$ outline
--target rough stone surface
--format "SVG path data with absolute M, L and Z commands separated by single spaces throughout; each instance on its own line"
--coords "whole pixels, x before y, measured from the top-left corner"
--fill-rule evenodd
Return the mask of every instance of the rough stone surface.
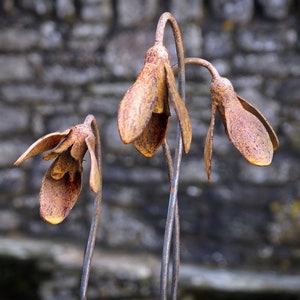
M 73 244 L 64 242 L 18 238 L 14 239 L 0 238 L 0 256 L 15 262 L 28 261 L 31 266 L 35 266 L 36 272 L 45 276 L 43 284 L 37 287 L 39 295 L 44 299 L 77 299 L 77 287 L 81 269 L 81 262 L 84 249 Z M 110 299 L 132 298 L 132 295 L 139 295 L 138 299 L 157 299 L 159 289 L 158 282 L 160 263 L 159 259 L 153 255 L 120 253 L 96 250 L 92 261 L 94 266 L 90 279 L 92 287 L 88 292 L 88 299 L 99 299 L 100 296 Z M 216 270 L 193 264 L 189 264 L 182 262 L 179 280 L 179 299 L 198 299 L 192 293 L 200 287 L 205 290 L 214 290 L 222 293 L 223 297 L 228 295 L 235 299 L 239 299 L 234 294 L 237 290 L 241 293 L 253 292 L 257 295 L 266 293 L 266 288 L 271 293 L 275 293 L 280 297 L 287 297 L 299 292 L 299 284 L 300 276 L 296 274 L 286 275 L 281 275 L 268 272 L 259 272 L 220 269 Z M 44 261 L 46 252 L 47 263 Z M 96 282 L 98 287 L 93 287 Z M 121 288 L 118 282 L 122 282 Z
M 182 262 L 224 272 L 218 273 L 219 284 L 206 285 L 213 276 L 203 277 L 196 272 L 195 280 L 187 283 L 195 274 L 193 268 L 183 268 L 182 279 L 187 285 L 181 299 L 196 299 L 202 289 L 219 289 L 223 285 L 237 290 L 241 287 L 237 277 L 251 271 L 266 274 L 265 286 L 259 286 L 253 278 L 252 292 L 270 292 L 268 284 L 282 275 L 285 279 L 277 283 L 291 287 L 298 272 L 300 244 L 299 240 L 300 158 L 300 84 L 299 1 L 233 0 L 198 1 L 82 0 L 25 0 L 14 1 L 4 0 L 0 4 L 0 234 L 9 239 L 13 237 L 43 239 L 47 241 L 47 247 L 42 248 L 39 260 L 53 276 L 44 282 L 42 299 L 77 299 L 78 273 L 82 259 L 77 256 L 66 269 L 64 264 L 56 270 L 48 264 L 49 242 L 58 239 L 83 246 L 86 242 L 93 205 L 94 194 L 88 190 L 89 155 L 84 158 L 83 190 L 69 217 L 61 225 L 53 226 L 44 223 L 39 216 L 38 193 L 43 176 L 51 162 L 42 160 L 40 155 L 15 168 L 11 165 L 24 150 L 41 136 L 82 122 L 87 114 L 94 114 L 99 124 L 102 139 L 103 155 L 104 204 L 97 245 L 98 251 L 116 252 L 116 263 L 122 254 L 154 256 L 157 261 L 160 257 L 169 195 L 168 174 L 161 149 L 150 159 L 144 158 L 130 145 L 125 145 L 120 141 L 117 125 L 117 114 L 119 102 L 142 68 L 146 51 L 154 43 L 156 23 L 161 13 L 167 9 L 175 15 L 182 33 L 186 56 L 198 56 L 210 60 L 222 75 L 231 79 L 238 94 L 259 108 L 273 126 L 279 136 L 280 148 L 274 155 L 272 165 L 266 168 L 250 166 L 228 140 L 218 115 L 216 119 L 211 184 L 207 183 L 203 159 L 204 143 L 210 120 L 211 108 L 209 88 L 210 76 L 206 69 L 195 66 L 187 66 L 187 105 L 193 124 L 193 139 L 190 153 L 183 156 L 179 188 L 179 203 L 181 222 Z M 90 299 L 99 299 L 99 281 L 103 297 L 119 297 L 123 292 L 126 297 L 157 297 L 157 278 L 149 277 L 148 264 L 143 264 L 140 275 L 132 274 L 128 266 L 119 273 L 113 260 L 111 267 L 101 265 L 90 281 Z M 173 64 L 177 60 L 172 32 L 167 24 L 165 40 Z M 167 131 L 170 144 L 174 150 L 177 122 L 174 111 Z M 299 290 L 287 288 L 288 293 L 300 295 Z M 27 258 L 34 257 L 34 251 L 25 251 Z M 25 252 L 22 246 L 14 246 L 14 251 Z M 77 275 L 72 274 L 72 264 L 76 265 Z M 233 268 L 241 273 L 231 276 Z M 58 246 L 55 251 L 64 253 Z

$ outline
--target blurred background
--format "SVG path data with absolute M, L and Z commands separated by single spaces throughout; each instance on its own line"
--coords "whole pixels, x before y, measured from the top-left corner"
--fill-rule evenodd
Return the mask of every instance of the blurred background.
M 161 149 L 152 159 L 143 158 L 131 145 L 122 145 L 117 128 L 117 113 L 119 102 L 140 71 L 147 49 L 153 45 L 156 26 L 159 16 L 169 10 L 178 21 L 183 37 L 186 56 L 201 57 L 211 61 L 223 76 L 231 79 L 238 94 L 261 110 L 279 135 L 280 149 L 275 153 L 272 165 L 268 167 L 257 167 L 249 165 L 228 140 L 219 116 L 216 121 L 211 184 L 207 183 L 203 160 L 204 141 L 210 120 L 211 106 L 209 87 L 210 76 L 207 70 L 194 66 L 187 66 L 187 105 L 192 119 L 193 139 L 190 154 L 183 156 L 179 189 L 179 204 L 181 223 L 181 246 L 180 299 L 300 299 L 300 156 L 300 0 L 165 0 L 1 0 L 0 8 L 0 299 L 78 299 L 78 294 L 83 254 L 88 234 L 94 196 L 87 187 L 89 167 L 88 154 L 84 163 L 84 187 L 77 203 L 66 220 L 56 227 L 41 220 L 39 214 L 39 190 L 43 176 L 50 163 L 37 156 L 16 168 L 11 165 L 26 148 L 41 136 L 82 122 L 87 114 L 94 113 L 100 128 L 103 150 L 103 168 L 104 200 L 97 245 L 89 286 L 89 299 L 158 299 L 160 260 L 169 192 L 167 170 Z M 169 50 L 172 63 L 176 61 L 176 53 L 171 31 L 168 25 L 165 36 L 165 43 Z M 177 121 L 173 114 L 167 135 L 173 148 Z

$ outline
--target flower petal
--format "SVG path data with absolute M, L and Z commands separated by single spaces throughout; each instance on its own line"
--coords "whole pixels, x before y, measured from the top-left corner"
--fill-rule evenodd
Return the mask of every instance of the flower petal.
M 77 172 L 81 173 L 82 171 L 82 161 L 78 161 L 73 158 L 70 154 L 70 149 L 68 149 L 68 150 L 60 154 L 56 159 L 52 165 L 51 170 L 51 174 L 52 178 L 56 180 L 60 180 L 66 174 L 68 174 L 69 180 L 73 181 L 75 176 Z
M 266 122 L 260 114 L 258 119 L 257 115 L 251 112 L 255 110 L 248 105 L 248 110 L 246 110 L 237 96 L 230 81 L 226 78 L 222 77 L 214 77 L 211 82 L 211 90 L 213 102 L 216 103 L 226 130 L 228 137 L 245 158 L 252 164 L 262 166 L 266 166 L 271 163 L 273 156 L 273 145 L 268 131 L 265 126 Z
M 142 154 L 147 157 L 152 157 L 157 149 L 159 148 L 165 138 L 167 127 L 169 116 L 168 114 L 159 114 L 153 113 L 150 120 L 141 135 L 134 141 L 134 145 L 138 151 Z
M 204 155 L 204 160 L 206 172 L 207 174 L 208 182 L 210 182 L 211 178 L 211 169 L 212 161 L 213 143 L 213 139 L 215 122 L 215 118 L 216 110 L 217 106 L 213 103 L 212 105 L 212 109 L 211 120 L 209 128 L 207 134 L 205 142 Z
M 16 167 L 24 161 L 33 156 L 37 155 L 41 153 L 49 150 L 53 148 L 59 144 L 61 140 L 69 134 L 70 130 L 71 129 L 68 129 L 63 132 L 56 132 L 48 134 L 42 137 L 32 144 L 17 160 L 14 164 Z
M 266 166 L 271 163 L 273 155 L 273 145 L 268 132 L 263 123 L 258 118 L 243 107 L 237 97 L 232 96 L 231 101 L 224 106 L 225 120 L 222 118 L 226 123 L 227 133 L 229 138 L 235 146 L 248 161 L 252 164 L 262 166 Z
M 277 136 L 275 132 L 269 123 L 259 110 L 253 106 L 247 101 L 238 95 L 237 96 L 237 97 L 240 102 L 245 109 L 254 115 L 261 121 L 268 132 L 273 145 L 273 150 L 277 150 L 279 147 L 279 141 Z
M 86 137 L 85 142 L 88 148 L 89 154 L 90 154 L 91 164 L 89 183 L 91 190 L 96 193 L 100 191 L 102 183 L 101 174 L 102 170 L 98 162 L 101 158 L 101 154 L 100 135 L 99 130 L 96 119 L 93 115 L 89 114 L 85 119 L 84 124 L 89 127 L 90 132 L 88 136 Z M 96 144 L 99 143 L 98 145 Z
M 96 193 L 99 191 L 100 187 L 100 177 L 99 168 L 97 160 L 95 153 L 95 137 L 92 135 L 91 135 L 87 137 L 85 141 L 88 148 L 89 154 L 90 154 L 91 164 L 90 174 L 89 183 L 91 190 Z
M 133 142 L 142 132 L 151 118 L 152 111 L 157 98 L 158 91 L 157 84 L 157 65 L 146 63 L 138 76 L 137 80 L 135 82 L 126 93 L 120 103 L 118 114 L 118 125 L 120 136 L 123 142 L 127 144 Z
M 69 174 L 65 173 L 59 180 L 54 179 L 51 174 L 53 169 L 54 163 L 53 163 L 48 170 L 45 175 L 43 180 L 41 189 L 40 194 L 40 213 L 42 218 L 49 223 L 54 224 L 59 224 L 65 219 L 76 202 L 78 198 L 79 194 L 81 190 L 81 172 L 77 172 L 73 175 L 71 181 Z
M 170 65 L 166 63 L 165 66 L 166 74 L 167 76 L 168 94 L 170 100 L 173 105 L 178 118 L 182 137 L 183 143 L 184 153 L 188 153 L 190 148 L 192 137 L 192 127 L 188 111 L 187 110 L 185 105 L 178 92 L 174 75 L 172 69 Z

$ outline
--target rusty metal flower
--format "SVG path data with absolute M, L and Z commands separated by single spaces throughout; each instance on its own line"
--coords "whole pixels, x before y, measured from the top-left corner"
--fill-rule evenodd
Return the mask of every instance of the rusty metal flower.
M 227 78 L 216 76 L 211 80 L 212 109 L 212 113 L 210 126 L 207 135 L 205 143 L 204 158 L 208 180 L 210 180 L 212 155 L 213 137 L 216 110 L 218 110 L 224 125 L 226 133 L 229 139 L 239 151 L 244 156 L 246 160 L 252 164 L 260 166 L 266 166 L 270 164 L 272 160 L 274 150 L 277 150 L 279 146 L 279 141 L 273 129 L 261 112 L 245 100 L 236 94 L 231 83 Z
M 62 132 L 56 132 L 45 135 L 32 144 L 18 159 L 14 164 L 16 166 L 31 157 L 51 149 L 54 149 L 43 156 L 44 161 L 56 158 L 47 171 L 43 179 L 40 194 L 40 213 L 42 218 L 46 221 L 52 224 L 57 224 L 62 222 L 66 217 L 76 202 L 81 190 L 82 165 L 83 157 L 88 149 L 91 160 L 91 166 L 89 184 L 92 191 L 96 193 L 99 189 L 99 180 L 100 176 L 95 151 L 96 141 L 93 123 L 95 120 L 92 115 L 88 115 L 83 124 L 73 126 Z
M 121 139 L 125 144 L 133 143 L 137 150 L 147 157 L 152 157 L 163 141 L 165 137 L 170 113 L 169 100 L 173 106 L 178 119 L 183 141 L 183 146 L 185 154 L 189 151 L 191 142 L 192 134 L 191 124 L 188 112 L 182 99 L 177 91 L 175 78 L 171 67 L 168 53 L 166 48 L 160 44 L 156 44 L 148 50 L 145 57 L 145 63 L 134 84 L 128 90 L 124 96 L 120 104 L 118 114 L 118 126 Z

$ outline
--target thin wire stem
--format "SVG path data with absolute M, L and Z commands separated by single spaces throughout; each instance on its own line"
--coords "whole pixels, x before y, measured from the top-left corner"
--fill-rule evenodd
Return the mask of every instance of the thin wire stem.
M 173 256 L 172 258 L 173 262 L 173 266 L 172 281 L 173 283 L 171 287 L 171 291 L 172 299 L 177 299 L 178 274 L 179 273 L 180 251 L 180 224 L 179 215 L 178 202 L 176 201 L 174 220 L 174 224 L 173 245 Z M 162 146 L 163 146 L 163 150 L 166 160 L 168 166 L 169 176 L 170 185 L 171 185 L 173 173 L 173 163 L 170 148 L 166 138 L 165 139 Z
M 87 290 L 90 272 L 91 267 L 91 263 L 95 245 L 100 217 L 101 212 L 102 196 L 102 165 L 101 144 L 100 135 L 98 126 L 94 117 L 91 115 L 92 121 L 92 127 L 94 134 L 96 138 L 96 155 L 99 171 L 100 176 L 99 183 L 99 189 L 96 196 L 94 200 L 93 213 L 89 234 L 84 256 L 83 266 L 81 279 L 80 294 L 80 300 L 87 300 Z
M 180 251 L 179 222 L 174 225 L 174 220 L 176 216 L 179 218 L 177 199 L 179 176 L 180 167 L 183 148 L 182 145 L 182 139 L 179 127 L 177 128 L 177 144 L 175 152 L 175 157 L 173 166 L 173 170 L 171 178 L 171 183 L 168 210 L 166 221 L 161 267 L 161 269 L 160 300 L 167 300 L 168 272 L 171 243 L 173 231 L 173 226 L 176 226 L 175 231 L 175 236 L 173 240 L 174 245 L 173 250 L 173 271 L 171 293 L 171 298 L 174 300 L 177 298 L 178 278 L 180 259 Z M 178 79 L 178 91 L 183 101 L 185 101 L 185 80 L 184 57 L 184 53 L 182 40 L 179 27 L 175 18 L 168 12 L 162 14 L 158 22 L 155 38 L 155 44 L 163 44 L 163 39 L 166 23 L 170 22 L 173 32 L 176 48 L 179 68 Z

